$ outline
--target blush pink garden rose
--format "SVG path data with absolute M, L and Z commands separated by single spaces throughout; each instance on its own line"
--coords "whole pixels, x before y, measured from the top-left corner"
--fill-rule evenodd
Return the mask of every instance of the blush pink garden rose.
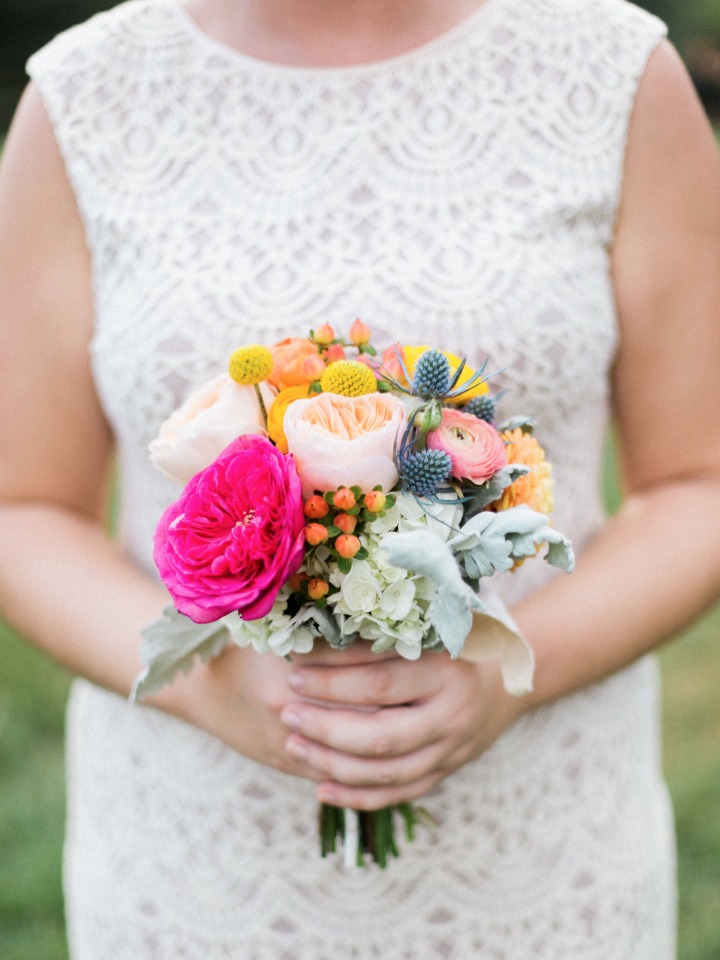
M 187 399 L 161 426 L 158 436 L 149 446 L 150 460 L 155 466 L 172 479 L 184 485 L 193 476 L 208 465 L 237 437 L 246 434 L 265 434 L 265 422 L 254 387 L 240 385 L 224 374 L 214 378 L 193 392 Z M 268 385 L 262 383 L 260 387 L 266 408 L 272 403 L 274 392 Z
M 469 480 L 476 484 L 482 484 L 508 463 L 508 459 L 503 439 L 492 425 L 472 415 L 446 407 L 442 410 L 442 422 L 438 428 L 428 433 L 426 442 L 428 448 L 444 451 L 452 460 L 451 475 L 456 478 Z
M 305 548 L 305 521 L 300 483 L 292 457 L 283 454 L 264 437 L 245 435 L 233 441 L 212 464 L 191 479 L 180 498 L 165 511 L 155 531 L 154 561 L 178 611 L 198 623 L 213 622 L 235 610 L 246 620 L 260 619 L 269 612 L 280 588 L 300 568 Z
M 406 415 L 402 402 L 394 395 L 375 393 L 353 398 L 331 393 L 323 393 L 306 400 L 297 400 L 288 407 L 284 419 L 284 428 L 289 450 L 295 457 L 295 464 L 301 479 L 304 497 L 309 497 L 316 491 L 336 490 L 340 486 L 359 486 L 366 493 L 379 484 L 385 492 L 392 489 L 399 478 L 394 460 L 394 445 L 405 427 Z

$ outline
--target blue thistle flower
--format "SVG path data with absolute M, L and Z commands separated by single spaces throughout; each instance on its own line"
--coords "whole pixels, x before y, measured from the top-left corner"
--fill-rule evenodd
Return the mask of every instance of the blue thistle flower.
M 488 395 L 482 395 L 484 396 L 474 397 L 462 408 L 464 412 L 472 415 L 491 424 L 495 422 L 496 408 L 496 404 L 494 399 Z
M 428 350 L 423 353 L 416 363 L 413 380 L 413 394 L 426 399 L 444 395 L 450 388 L 450 367 L 449 362 L 443 354 L 436 350 Z
M 408 491 L 418 496 L 433 496 L 439 485 L 449 478 L 452 464 L 450 456 L 442 450 L 423 450 L 409 455 L 399 463 L 399 471 L 403 489 Z

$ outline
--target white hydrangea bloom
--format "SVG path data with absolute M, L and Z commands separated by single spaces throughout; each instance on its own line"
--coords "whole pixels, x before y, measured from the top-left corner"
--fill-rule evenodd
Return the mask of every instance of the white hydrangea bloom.
M 299 621 L 297 617 L 291 617 L 286 611 L 290 590 L 285 586 L 277 596 L 270 612 L 263 618 L 256 620 L 243 620 L 239 617 L 228 619 L 228 629 L 234 642 L 241 647 L 251 646 L 260 653 L 273 653 L 280 656 L 286 656 L 291 653 L 307 653 L 311 651 L 317 631 L 305 622 Z

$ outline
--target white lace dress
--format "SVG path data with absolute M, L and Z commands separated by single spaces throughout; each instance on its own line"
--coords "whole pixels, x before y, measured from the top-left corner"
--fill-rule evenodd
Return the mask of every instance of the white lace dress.
M 378 63 L 340 69 L 300 69 L 259 62 L 208 39 L 174 0 L 132 0 L 55 39 L 28 66 L 46 102 L 80 203 L 93 256 L 97 319 L 92 354 L 99 393 L 118 438 L 122 478 L 122 541 L 133 560 L 152 573 L 151 537 L 158 515 L 177 491 L 150 467 L 145 449 L 162 419 L 242 342 L 271 342 L 329 319 L 339 329 L 361 315 L 380 343 L 397 338 L 446 346 L 477 361 L 487 353 L 503 372 L 504 413 L 530 411 L 556 468 L 556 523 L 581 549 L 602 523 L 598 476 L 608 411 L 608 374 L 618 338 L 607 259 L 618 205 L 628 120 L 640 75 L 664 28 L 660 22 L 623 0 L 488 0 L 457 28 L 411 53 Z M 443 832 L 425 832 L 386 870 L 349 871 L 317 855 L 313 785 L 248 761 L 192 727 L 83 683 L 76 683 L 69 713 L 69 817 L 65 873 L 69 933 L 73 960 L 471 960 L 669 960 L 675 955 L 672 819 L 659 766 L 656 665 L 648 658 L 604 682 L 523 718 L 484 756 L 447 779 L 425 800 Z M 533 562 L 500 585 L 509 602 L 540 585 L 551 571 Z

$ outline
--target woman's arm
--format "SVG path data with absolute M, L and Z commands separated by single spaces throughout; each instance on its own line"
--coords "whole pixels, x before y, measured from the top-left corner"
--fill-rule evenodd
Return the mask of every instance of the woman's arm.
M 614 374 L 615 415 L 626 502 L 565 585 L 559 583 L 523 604 L 517 615 L 532 636 L 539 655 L 535 701 L 544 702 L 618 669 L 659 644 L 704 610 L 720 593 L 720 220 L 720 162 L 711 130 L 676 52 L 666 43 L 652 57 L 640 88 L 631 124 L 622 202 L 613 257 L 614 280 L 621 331 L 621 343 Z M 569 632 L 563 623 L 580 624 L 583 629 Z
M 40 648 L 72 671 L 125 696 L 139 670 L 140 628 L 157 617 L 169 598 L 163 588 L 135 568 L 105 533 L 103 520 L 112 462 L 112 434 L 100 407 L 91 374 L 88 349 L 92 330 L 90 266 L 83 225 L 48 118 L 36 90 L 31 86 L 22 100 L 7 142 L 0 175 L 0 604 L 3 617 Z M 151 702 L 218 735 L 239 751 L 292 773 L 314 775 L 284 751 L 285 731 L 277 715 L 293 696 L 285 681 L 289 667 L 284 661 L 234 649 L 209 666 L 200 666 L 161 693 Z
M 627 502 L 583 555 L 573 576 L 558 578 L 512 611 L 537 655 L 535 692 L 517 701 L 504 693 L 496 666 L 454 662 L 440 655 L 411 664 L 395 661 L 365 664 L 358 670 L 329 670 L 323 656 L 298 668 L 292 679 L 307 696 L 394 708 L 358 718 L 343 710 L 337 715 L 305 703 L 288 706 L 284 717 L 293 732 L 287 748 L 326 776 L 318 789 L 324 800 L 369 809 L 419 796 L 454 769 L 481 753 L 523 711 L 552 701 L 611 674 L 658 645 L 702 611 L 720 593 L 720 251 L 720 165 L 711 132 L 684 68 L 669 44 L 653 54 L 640 87 L 630 129 L 621 209 L 613 253 L 614 280 L 622 337 L 614 378 L 616 416 Z

